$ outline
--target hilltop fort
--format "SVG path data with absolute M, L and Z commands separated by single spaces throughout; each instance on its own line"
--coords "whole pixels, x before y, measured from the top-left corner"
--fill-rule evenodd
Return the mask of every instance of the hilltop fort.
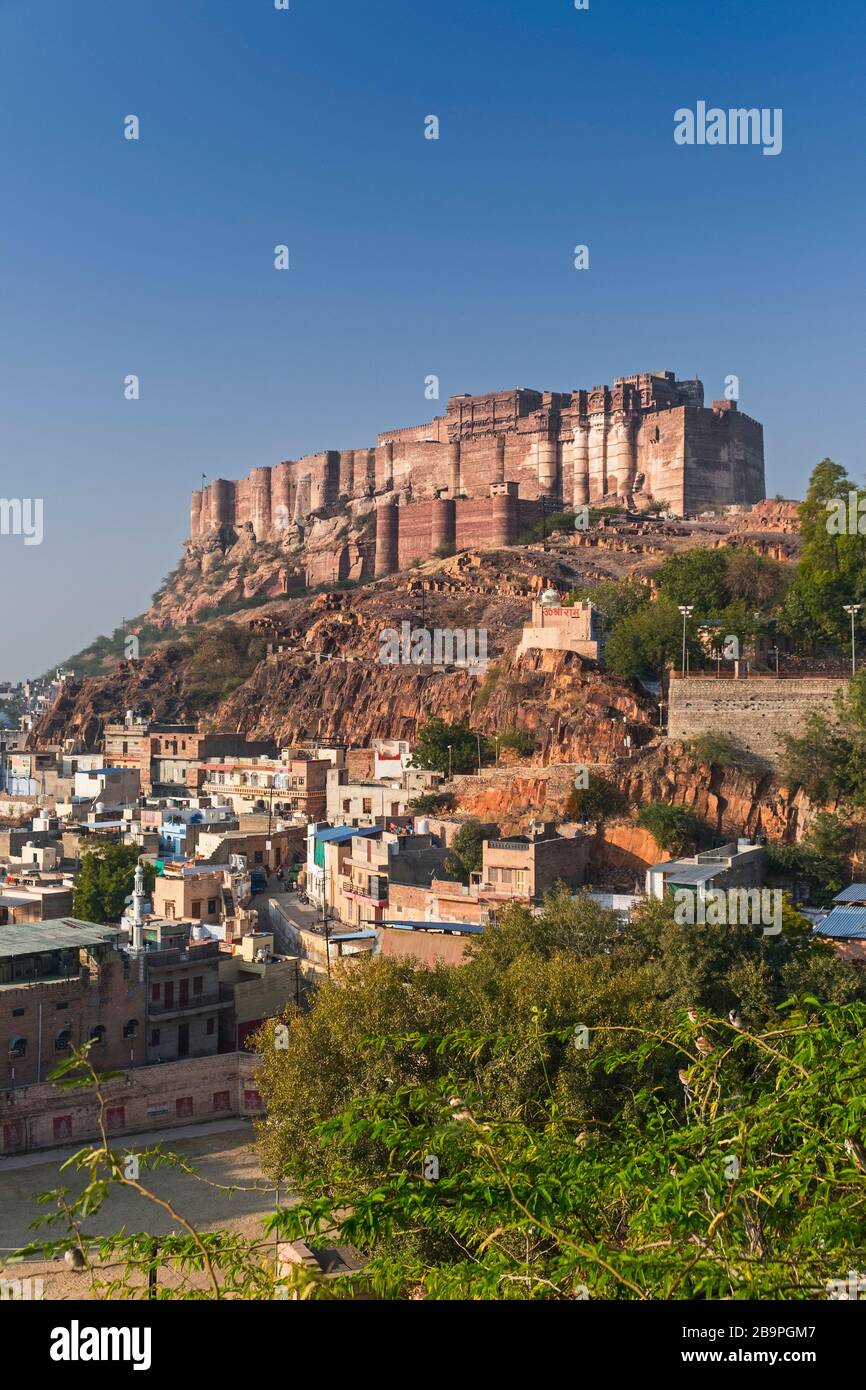
M 597 503 L 667 503 L 672 514 L 694 514 L 711 507 L 754 504 L 765 497 L 762 426 L 727 399 L 705 406 L 703 385 L 698 379 L 679 381 L 671 371 L 616 378 L 613 385 L 565 393 L 518 389 L 477 396 L 451 396 L 446 414 L 424 424 L 380 433 L 375 447 L 324 452 L 252 471 L 244 481 L 216 480 L 192 495 L 190 539 L 196 544 L 223 527 L 250 527 L 257 541 L 279 540 L 302 545 L 312 522 L 342 510 L 357 519 L 375 510 L 375 541 L 330 549 L 338 577 L 387 574 L 419 558 L 472 546 L 511 544 L 543 507 L 562 508 Z

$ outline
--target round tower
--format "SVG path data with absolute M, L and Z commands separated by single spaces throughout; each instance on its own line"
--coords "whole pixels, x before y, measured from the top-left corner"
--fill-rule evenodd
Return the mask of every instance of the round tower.
M 461 447 L 459 442 L 449 445 L 449 485 L 451 498 L 456 500 L 461 490 Z
M 214 527 L 233 524 L 235 519 L 235 486 L 233 482 L 221 479 L 217 479 L 212 483 L 209 490 L 211 502 L 210 513 L 210 524 Z
M 256 539 L 261 540 L 267 536 L 271 525 L 271 467 L 259 467 L 252 470 L 250 477 L 251 505 L 251 519 Z
M 355 451 L 350 450 L 340 452 L 338 495 L 352 497 L 354 493 L 354 471 Z
M 493 495 L 490 500 L 491 524 L 491 538 L 494 546 L 508 546 L 516 543 L 518 534 L 518 500 L 516 495 L 505 492 Z
M 550 497 L 556 495 L 558 478 L 558 445 L 556 439 L 542 436 L 537 440 L 537 476 L 540 495 Z
M 397 506 L 392 499 L 378 503 L 376 511 L 376 538 L 375 577 L 380 577 L 396 571 L 398 564 L 398 549 L 399 523 Z
M 201 528 L 202 502 L 202 491 L 193 491 L 191 498 L 190 527 L 190 536 L 193 540 L 200 534 Z
M 453 553 L 456 546 L 456 505 L 454 499 L 438 497 L 432 502 L 431 533 L 431 552 L 436 553 Z

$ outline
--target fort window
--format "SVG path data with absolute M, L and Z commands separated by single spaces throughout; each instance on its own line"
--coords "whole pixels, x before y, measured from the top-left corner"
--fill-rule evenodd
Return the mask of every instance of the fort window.
M 207 910 L 209 914 L 215 913 L 217 909 L 217 903 L 216 899 L 209 899 L 208 901 Z
M 132 1018 L 127 1021 L 123 1028 L 123 1038 L 133 1038 L 137 1036 L 139 1024 L 137 1018 Z
M 12 1017 L 18 1017 L 22 1016 L 26 1013 L 24 1008 L 17 1008 L 12 1010 Z
M 106 1028 L 102 1025 L 97 1025 L 90 1031 L 90 1040 L 98 1046 L 104 1045 Z
M 10 1057 L 16 1059 L 25 1058 L 27 1050 L 27 1043 L 25 1037 L 16 1037 L 10 1042 L 9 1053 Z
M 55 1052 L 63 1052 L 69 1050 L 71 1034 L 69 1028 L 63 1028 L 56 1033 L 54 1043 L 54 1048 Z
M 106 1127 L 109 1132 L 118 1130 L 125 1127 L 125 1106 L 121 1105 L 107 1107 L 106 1115 Z
M 191 1117 L 193 1114 L 193 1097 L 176 1098 L 176 1117 Z
M 150 1037 L 150 1045 L 154 1047 L 158 1046 L 160 1042 L 160 1029 L 152 1029 Z
M 221 1091 L 213 1094 L 213 1109 L 215 1112 L 222 1111 L 226 1111 L 230 1110 L 230 1091 Z

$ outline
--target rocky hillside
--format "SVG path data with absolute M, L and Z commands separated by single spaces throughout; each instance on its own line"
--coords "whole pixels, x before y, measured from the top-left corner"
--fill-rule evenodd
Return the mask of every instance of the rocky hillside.
M 625 575 L 649 582 L 666 555 L 678 549 L 734 543 L 789 557 L 797 548 L 795 504 L 775 502 L 731 518 L 708 518 L 701 523 L 608 517 L 587 533 L 554 533 L 541 543 L 434 559 L 387 580 L 302 592 L 291 550 L 256 542 L 249 527 L 225 528 L 185 548 L 183 559 L 146 614 L 129 628 L 143 637 L 139 660 L 120 660 L 106 652 L 104 674 L 70 682 L 33 732 L 37 747 L 72 740 L 79 747 L 97 747 L 105 724 L 130 708 L 160 721 L 183 721 L 275 739 L 282 747 L 309 739 L 342 740 L 362 747 L 376 737 L 413 738 L 419 725 L 432 716 L 468 723 L 490 738 L 519 729 L 530 736 L 535 750 L 518 765 L 486 772 L 478 785 L 460 778 L 460 809 L 515 829 L 533 814 L 560 816 L 578 763 L 602 767 L 634 807 L 654 798 L 684 802 L 720 835 L 762 831 L 778 839 L 800 839 L 813 813 L 800 794 L 790 795 L 771 775 L 697 766 L 685 748 L 659 740 L 657 704 L 635 683 L 613 677 L 570 653 L 515 653 L 533 596 L 551 585 L 563 590 Z M 487 672 L 382 664 L 381 633 L 409 627 L 483 629 L 487 634 Z M 350 527 L 358 545 L 363 545 L 364 517 L 314 517 L 307 541 L 326 553 L 336 529 Z

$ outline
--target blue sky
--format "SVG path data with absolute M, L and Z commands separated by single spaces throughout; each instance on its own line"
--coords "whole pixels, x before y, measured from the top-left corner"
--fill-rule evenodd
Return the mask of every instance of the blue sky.
M 202 475 L 232 477 L 312 450 L 371 445 L 378 430 L 428 419 L 424 377 L 439 375 L 442 396 L 522 385 L 568 390 L 659 367 L 703 377 L 709 397 L 721 395 L 727 374 L 740 376 L 740 407 L 764 422 L 769 494 L 801 495 L 812 465 L 828 454 L 862 477 L 863 415 L 864 8 L 850 0 L 823 6 L 802 1 L 594 0 L 580 13 L 569 0 L 293 0 L 287 13 L 264 0 L 0 0 L 0 82 L 2 201 L 0 280 L 0 436 L 3 496 L 44 498 L 44 543 L 0 535 L 1 678 L 35 674 L 142 609 L 182 551 L 190 492 Z M 672 113 L 701 99 L 718 106 L 782 107 L 785 147 L 775 159 L 752 147 L 677 147 Z M 275 244 L 290 245 L 291 270 L 273 270 Z M 590 246 L 590 272 L 573 270 L 575 244 Z M 123 378 L 140 375 L 141 400 L 124 400 Z M 128 113 L 141 119 L 139 142 L 122 138 Z M 423 139 L 427 114 L 441 119 L 439 142 Z

